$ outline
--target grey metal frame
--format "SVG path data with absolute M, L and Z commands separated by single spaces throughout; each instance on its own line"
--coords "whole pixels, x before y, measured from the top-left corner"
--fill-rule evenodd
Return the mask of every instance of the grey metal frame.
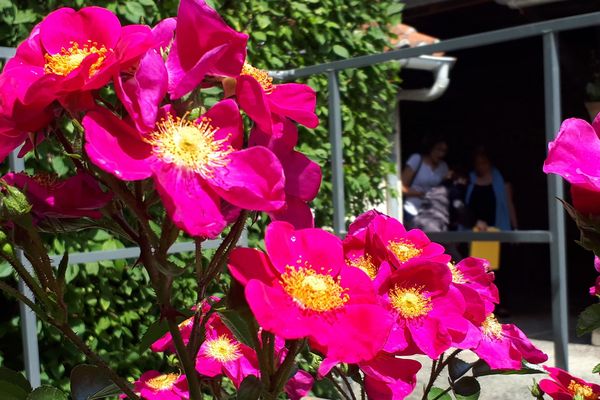
M 532 37 L 543 36 L 546 126 L 546 137 L 548 141 L 552 140 L 559 128 L 561 116 L 559 54 L 557 43 L 557 32 L 600 25 L 600 12 L 574 16 L 445 40 L 438 43 L 419 47 L 393 50 L 388 52 L 351 58 L 298 69 L 271 72 L 273 76 L 280 79 L 291 79 L 326 73 L 329 81 L 329 123 L 332 154 L 333 211 L 334 229 L 337 234 L 344 234 L 346 225 L 344 199 L 345 191 L 344 186 L 341 102 L 339 90 L 338 73 L 346 69 L 360 68 L 396 60 L 404 60 L 429 54 L 466 49 Z M 431 233 L 431 239 L 442 242 L 454 242 L 480 240 L 528 243 L 550 243 L 553 323 L 556 365 L 568 369 L 568 324 L 566 278 L 566 256 L 564 212 L 555 199 L 563 194 L 562 180 L 555 176 L 548 176 L 549 231 L 526 231 L 487 233 L 455 232 Z M 35 315 L 21 303 L 22 332 L 26 374 L 33 386 L 40 386 L 39 357 Z M 72 264 L 115 259 L 134 258 L 139 254 L 139 248 L 123 249 L 72 254 L 69 259 Z M 193 243 L 176 243 L 170 251 L 174 253 L 193 251 Z M 13 152 L 10 157 L 10 168 L 14 171 L 23 170 L 24 164 Z M 0 58 L 8 59 L 16 53 L 14 48 L 0 47 Z M 19 288 L 31 298 L 24 284 L 20 281 Z M 214 247 L 218 242 L 214 241 L 209 244 Z M 52 259 L 57 262 L 58 256 Z
M 503 29 L 446 40 L 430 45 L 393 50 L 388 52 L 363 56 L 316 65 L 303 68 L 272 72 L 273 76 L 280 79 L 291 79 L 326 73 L 329 80 L 329 133 L 332 151 L 332 176 L 334 207 L 333 211 L 334 229 L 339 236 L 345 232 L 345 210 L 343 202 L 345 191 L 343 178 L 342 135 L 341 106 L 338 76 L 339 72 L 348 69 L 360 68 L 396 60 L 403 60 L 439 52 L 446 52 L 478 47 L 533 37 L 542 37 L 545 93 L 546 133 L 547 142 L 553 140 L 560 126 L 561 114 L 559 52 L 557 41 L 557 34 L 562 31 L 600 25 L 600 12 L 585 14 Z M 559 176 L 548 176 L 549 231 L 523 231 L 488 233 L 460 232 L 429 233 L 432 239 L 440 242 L 489 241 L 532 243 L 548 243 L 550 248 L 551 264 L 552 316 L 556 365 L 564 369 L 568 369 L 568 328 L 566 256 L 564 211 L 555 198 L 563 197 L 563 182 Z

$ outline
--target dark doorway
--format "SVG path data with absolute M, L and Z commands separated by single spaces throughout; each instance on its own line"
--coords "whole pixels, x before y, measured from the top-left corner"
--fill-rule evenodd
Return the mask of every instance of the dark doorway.
M 430 103 L 402 102 L 400 106 L 403 160 L 418 149 L 423 136 L 428 133 L 443 134 L 449 142 L 448 164 L 455 167 L 470 168 L 473 149 L 481 144 L 489 150 L 501 172 L 513 184 L 520 229 L 547 229 L 546 176 L 541 172 L 547 146 L 545 138 L 542 45 L 541 37 L 454 52 L 450 55 L 458 59 L 452 71 L 449 89 L 440 99 Z M 503 303 L 511 310 L 535 314 L 549 314 L 550 308 L 549 253 L 546 245 L 507 245 L 503 246 L 501 266 L 498 277 Z M 600 49 L 599 28 L 560 33 L 563 117 L 589 118 L 584 105 L 586 83 L 591 77 L 590 54 L 593 49 Z M 471 12 L 460 9 L 437 15 L 420 16 L 407 21 L 422 32 L 443 38 L 447 38 L 531 22 L 523 14 L 495 5 L 482 5 Z M 569 296 L 571 313 L 575 315 L 594 300 L 586 292 L 597 277 L 593 267 L 593 256 L 575 243 L 578 233 L 573 222 L 567 221 Z M 403 71 L 404 88 L 426 86 L 430 77 L 416 72 Z

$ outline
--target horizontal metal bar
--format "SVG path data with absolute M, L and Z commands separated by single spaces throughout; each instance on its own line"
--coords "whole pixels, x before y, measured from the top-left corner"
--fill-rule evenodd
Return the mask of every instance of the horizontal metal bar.
M 272 72 L 273 76 L 283 79 L 289 79 L 296 78 L 333 71 L 355 68 L 360 68 L 385 62 L 441 52 L 446 52 L 483 46 L 543 35 L 549 32 L 556 32 L 600 25 L 600 12 L 589 13 L 508 28 L 443 40 L 438 43 L 416 47 L 393 50 L 386 52 L 330 62 L 303 68 Z
M 8 47 L 4 47 L 0 46 L 0 59 L 3 59 L 7 60 L 13 57 L 16 53 L 16 48 Z
M 530 230 L 526 231 L 513 231 L 491 232 L 458 231 L 444 232 L 426 232 L 429 238 L 434 242 L 447 243 L 457 243 L 477 241 L 495 241 L 507 243 L 548 243 L 552 242 L 552 235 L 550 231 L 536 230 Z
M 69 264 L 74 264 L 123 259 L 129 259 L 136 258 L 140 255 L 140 251 L 139 247 L 129 247 L 121 249 L 93 251 L 69 254 Z M 169 254 L 174 254 L 194 251 L 195 246 L 193 241 L 175 243 L 168 251 Z M 213 249 L 218 247 L 221 242 L 220 240 L 210 240 L 203 243 L 203 249 Z M 53 264 L 57 265 L 60 261 L 62 257 L 61 255 L 55 255 L 50 257 Z

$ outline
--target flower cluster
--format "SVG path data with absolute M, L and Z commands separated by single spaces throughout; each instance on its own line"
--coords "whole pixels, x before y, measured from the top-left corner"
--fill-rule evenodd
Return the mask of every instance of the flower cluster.
M 442 246 L 431 242 L 422 231 L 405 229 L 401 223 L 390 217 L 372 211 L 358 217 L 343 241 L 331 234 L 316 228 L 296 229 L 287 222 L 273 222 L 268 226 L 265 238 L 266 252 L 247 248 L 233 250 L 229 262 L 229 269 L 235 279 L 245 287 L 245 298 L 261 328 L 287 340 L 307 338 L 310 347 L 325 357 L 319 369 L 319 376 L 324 377 L 339 363 L 356 364 L 364 374 L 367 393 L 371 399 L 400 399 L 413 391 L 420 363 L 402 357 L 421 353 L 435 359 L 450 348 L 472 350 L 493 369 L 520 369 L 523 360 L 533 363 L 543 363 L 548 357 L 535 347 L 515 325 L 499 324 L 493 313 L 498 300 L 498 292 L 486 260 L 468 258 L 456 264 L 451 263 Z
M 0 112 L 0 156 L 3 160 L 12 150 L 24 144 L 22 153 L 29 151 L 47 137 L 65 138 L 59 128 L 62 115 L 81 120 L 85 155 L 97 168 L 125 182 L 151 179 L 170 217 L 177 226 L 192 236 L 214 238 L 244 209 L 268 212 L 273 219 L 289 220 L 299 227 L 313 226 L 312 215 L 307 204 L 316 196 L 321 180 L 320 167 L 293 148 L 298 140 L 295 122 L 314 128 L 319 124 L 315 114 L 316 94 L 304 84 L 275 84 L 269 74 L 250 65 L 246 57 L 247 35 L 234 31 L 202 0 L 182 0 L 177 17 L 164 20 L 153 28 L 143 25 L 122 26 L 113 12 L 96 6 L 77 10 L 62 8 L 45 17 L 18 48 L 15 57 L 8 62 L 0 78 L 1 107 Z M 223 98 L 203 113 L 202 103 L 189 108 L 190 98 L 200 98 L 202 89 L 214 86 L 223 87 Z M 89 205 L 81 204 L 94 217 L 107 202 L 89 192 L 94 199 Z M 240 109 L 254 122 L 255 127 L 249 139 L 245 137 Z M 103 94 L 106 88 L 114 89 L 119 103 L 111 103 Z M 71 208 L 74 199 L 57 199 L 56 209 Z M 26 177 L 6 176 L 8 184 L 22 184 Z M 26 186 L 33 197 L 39 197 L 39 184 Z
M 200 377 L 207 378 L 227 377 L 237 389 L 246 377 L 250 376 L 261 377 L 257 352 L 251 347 L 239 341 L 216 313 L 212 313 L 210 305 L 204 304 L 202 310 L 202 317 L 208 318 L 203 326 L 205 338 L 198 351 L 195 361 L 195 368 Z M 172 396 L 177 399 L 188 398 L 189 394 L 181 394 L 181 381 L 185 382 L 185 376 L 178 373 L 167 373 L 159 376 L 166 377 L 161 385 L 152 392 L 152 396 L 143 397 L 149 400 L 158 400 L 167 399 Z M 313 386 L 313 377 L 305 371 L 299 370 L 287 380 L 284 389 L 291 400 L 298 400 L 307 394 Z M 168 352 L 172 353 L 176 351 L 171 333 L 167 333 L 152 345 L 151 349 L 156 352 Z M 279 367 L 288 353 L 284 342 L 281 338 L 275 336 L 273 344 L 274 356 Z M 190 317 L 179 324 L 182 340 L 187 344 L 192 333 L 194 322 L 194 317 Z M 150 371 L 141 376 L 136 383 L 136 390 L 143 387 L 147 389 L 148 383 L 147 377 Z M 213 298 L 212 302 L 219 302 L 219 298 Z M 260 334 L 255 340 L 260 341 Z M 163 398 L 161 392 L 167 393 Z M 156 379 L 153 375 L 149 379 Z

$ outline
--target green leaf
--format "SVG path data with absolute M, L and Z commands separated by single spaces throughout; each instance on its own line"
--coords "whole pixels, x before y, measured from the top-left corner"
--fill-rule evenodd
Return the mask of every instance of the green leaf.
M 9 369 L 5 367 L 0 367 L 0 381 L 4 381 L 9 382 L 20 387 L 26 391 L 27 393 L 31 392 L 32 388 L 29 382 L 22 373 Z
M 453 383 L 452 387 L 456 400 L 477 400 L 479 397 L 481 388 L 479 382 L 473 377 L 468 376 L 463 378 Z
M 231 310 L 223 310 L 218 312 L 223 322 L 232 332 L 236 338 L 236 339 L 250 347 L 254 349 L 254 341 L 253 337 L 256 333 L 253 332 L 243 315 L 240 312 Z M 252 316 L 246 315 L 246 318 L 252 318 Z
M 73 400 L 88 400 L 91 396 L 112 385 L 112 382 L 105 372 L 97 366 L 81 364 L 73 368 L 71 372 L 70 379 L 71 396 Z
M 393 3 L 388 7 L 386 12 L 388 16 L 392 16 L 400 13 L 404 8 L 404 3 Z
M 252 38 L 257 41 L 262 42 L 267 40 L 267 37 L 265 33 L 263 32 L 258 31 L 252 33 Z
M 243 380 L 238 391 L 237 400 L 257 400 L 261 394 L 262 390 L 262 383 L 256 376 L 250 375 Z
M 60 283 L 63 284 L 65 280 L 65 276 L 68 265 L 69 265 L 68 260 L 68 252 L 69 251 L 65 250 L 58 267 L 57 274 L 57 278 Z
M 260 29 L 264 29 L 268 27 L 270 25 L 271 21 L 271 19 L 264 15 L 260 14 L 256 16 L 256 21 Z M 257 33 L 253 31 L 252 36 L 253 36 Z
M 427 399 L 428 400 L 451 400 L 451 396 L 442 389 L 437 387 L 432 387 L 428 394 Z
M 70 264 L 72 265 L 68 265 L 65 271 L 65 281 L 68 285 L 72 280 L 76 278 L 79 273 L 79 269 L 80 271 L 79 265 L 75 264 Z
M 577 326 L 577 335 L 581 336 L 587 333 L 591 333 L 595 329 L 600 328 L 600 303 L 589 306 L 579 315 Z
M 11 275 L 13 270 L 10 264 L 4 261 L 2 262 L 0 262 L 0 278 L 4 278 L 9 276 Z
M 473 364 L 464 361 L 456 357 L 454 357 L 449 361 L 448 366 L 448 370 L 451 381 L 455 381 L 464 375 L 472 368 Z
M 135 1 L 127 1 L 125 4 L 125 17 L 131 22 L 135 23 L 139 23 L 141 19 L 145 16 L 145 11 L 142 5 Z
M 600 364 L 598 364 L 593 368 L 592 373 L 594 373 L 595 374 L 600 373 Z
M 529 362 L 522 361 L 522 368 L 519 370 L 494 370 L 490 368 L 488 364 L 481 359 L 474 363 L 472 370 L 472 376 L 477 377 L 492 375 L 521 375 L 540 374 L 544 374 L 547 372 L 541 366 L 528 363 Z
M 148 349 L 153 343 L 168 332 L 168 324 L 166 320 L 157 320 L 151 324 L 143 335 L 138 346 L 138 351 L 141 353 Z
M 116 396 L 121 395 L 123 391 L 117 386 L 115 384 L 111 384 L 111 385 L 99 391 L 93 395 L 89 397 L 89 400 L 93 400 L 102 399 L 111 396 Z
M 27 396 L 26 400 L 69 400 L 66 394 L 60 390 L 56 388 L 49 386 L 41 386 L 33 391 Z
M 4 380 L 0 380 L 0 391 L 2 400 L 26 400 L 28 393 L 25 389 L 14 383 L 9 382 Z
M 103 310 L 105 311 L 109 309 L 111 302 L 109 298 L 102 296 L 100 298 L 100 305 L 102 309 Z
M 335 54 L 344 59 L 349 58 L 350 55 L 348 51 L 345 47 L 338 45 L 334 45 L 332 49 Z
M 123 393 L 123 392 L 119 387 L 114 384 L 110 384 L 112 385 L 106 387 L 106 388 L 102 389 L 93 395 L 89 397 L 89 400 L 93 400 L 102 399 L 111 396 L 117 396 Z

